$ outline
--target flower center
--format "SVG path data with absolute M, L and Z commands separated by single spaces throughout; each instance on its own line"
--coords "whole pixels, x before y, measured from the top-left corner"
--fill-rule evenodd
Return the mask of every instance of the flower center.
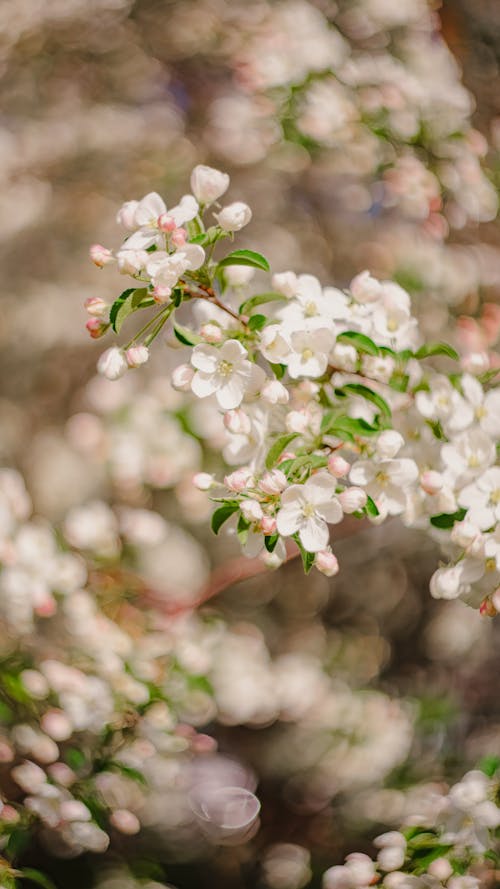
M 314 515 L 315 511 L 314 505 L 309 503 L 308 503 L 303 506 L 303 507 L 302 511 L 305 518 L 310 518 Z
M 229 362 L 225 360 L 221 360 L 218 364 L 218 371 L 220 375 L 226 377 L 231 374 L 233 369 L 233 365 Z
M 309 301 L 305 306 L 305 315 L 309 317 L 315 316 L 317 313 L 318 315 L 316 303 L 312 301 Z
M 396 318 L 390 316 L 387 320 L 387 327 L 388 331 L 393 332 L 394 332 L 398 329 L 399 325 Z
M 309 348 L 304 348 L 302 352 L 302 358 L 305 362 L 306 361 L 310 360 L 313 356 L 313 351 Z
M 379 484 L 384 485 L 389 481 L 389 477 L 386 472 L 380 471 L 376 474 L 376 480 Z
M 490 493 L 490 502 L 494 504 L 494 505 L 498 505 L 500 502 L 500 488 L 497 488 Z
M 487 411 L 484 406 L 478 406 L 475 411 L 475 415 L 478 420 L 479 418 L 479 420 L 483 418 L 487 415 Z
M 477 455 L 475 454 L 471 454 L 468 459 L 468 466 L 471 468 L 476 468 L 480 465 L 480 461 Z
M 496 564 L 496 560 L 493 558 L 488 558 L 485 564 L 485 568 L 487 572 L 491 572 L 495 571 L 497 566 Z

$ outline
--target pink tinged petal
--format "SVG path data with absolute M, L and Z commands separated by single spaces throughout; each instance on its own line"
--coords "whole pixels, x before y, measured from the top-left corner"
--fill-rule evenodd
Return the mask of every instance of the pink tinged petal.
M 160 195 L 155 192 L 152 192 L 145 196 L 139 203 L 135 212 L 135 223 L 140 226 L 151 224 L 152 221 L 156 221 L 159 216 L 167 211 L 166 205 Z
M 233 364 L 240 361 L 248 355 L 247 351 L 239 341 L 233 339 L 226 341 L 220 350 L 221 359 L 229 362 Z
M 194 347 L 191 357 L 191 364 L 197 369 L 206 373 L 215 373 L 218 364 L 220 360 L 220 356 L 219 351 L 213 346 L 206 344 L 199 344 Z
M 315 508 L 318 515 L 330 524 L 335 524 L 342 521 L 343 513 L 342 508 L 337 498 L 330 501 L 320 504 Z
M 299 530 L 299 537 L 302 544 L 308 552 L 317 552 L 327 547 L 329 540 L 329 533 L 327 525 L 319 516 L 314 515 L 306 519 L 304 517 Z
M 191 390 L 197 397 L 204 398 L 212 394 L 217 390 L 219 383 L 217 376 L 212 374 L 207 374 L 201 371 L 197 371 L 194 376 L 191 382 Z
M 282 507 L 277 514 L 277 529 L 279 534 L 285 536 L 292 536 L 299 528 L 303 517 L 302 506 L 299 502 L 296 501 Z

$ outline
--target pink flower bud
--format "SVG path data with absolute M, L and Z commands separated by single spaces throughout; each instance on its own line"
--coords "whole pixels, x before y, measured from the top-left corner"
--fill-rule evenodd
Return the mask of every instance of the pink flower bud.
M 337 454 L 332 454 L 328 460 L 328 472 L 336 478 L 345 477 L 349 473 L 351 466 L 344 458 Z
M 117 223 L 121 225 L 130 231 L 134 231 L 137 227 L 135 220 L 135 215 L 139 202 L 135 200 L 124 203 L 118 212 L 116 218 Z
M 73 731 L 73 727 L 71 722 L 67 716 L 63 711 L 55 709 L 51 709 L 44 714 L 41 719 L 41 727 L 43 731 L 56 741 L 64 741 L 71 737 Z
M 247 521 L 256 522 L 260 521 L 263 517 L 263 513 L 262 508 L 258 502 L 254 500 L 245 500 L 240 505 L 241 513 Z
M 84 301 L 84 306 L 89 315 L 96 317 L 101 318 L 107 314 L 108 310 L 108 306 L 106 302 L 99 297 L 90 297 Z
M 167 213 L 163 213 L 158 217 L 157 224 L 159 230 L 165 233 L 170 233 L 175 231 L 177 226 L 175 220 L 172 216 Z
M 368 303 L 373 302 L 379 299 L 382 293 L 382 287 L 379 281 L 371 276 L 369 272 L 365 270 L 359 274 L 351 281 L 350 290 L 354 298 L 361 303 Z
M 266 382 L 261 391 L 261 396 L 267 403 L 275 405 L 276 404 L 286 404 L 289 400 L 289 395 L 288 391 L 280 381 L 276 380 L 271 380 Z
M 453 872 L 453 868 L 448 859 L 440 857 L 429 863 L 427 870 L 428 874 L 441 882 L 445 882 L 450 877 Z
M 266 473 L 265 473 L 259 484 L 260 489 L 265 493 L 271 495 L 275 495 L 281 493 L 287 487 L 288 483 L 286 476 L 280 469 L 275 469 Z
M 223 422 L 227 430 L 233 434 L 239 434 L 248 435 L 251 430 L 251 423 L 249 417 L 241 408 L 226 411 L 224 415 Z
M 137 816 L 128 810 L 124 809 L 117 809 L 112 814 L 110 818 L 111 824 L 120 832 L 126 835 L 132 835 L 137 834 L 140 830 L 141 825 Z
M 152 293 L 155 303 L 161 305 L 165 304 L 170 301 L 170 297 L 172 292 L 171 288 L 156 285 Z
M 479 612 L 481 616 L 494 617 L 498 613 L 495 605 L 491 597 L 486 597 L 481 603 L 479 608 Z
M 365 491 L 358 487 L 353 486 L 346 489 L 340 494 L 338 498 L 345 513 L 350 514 L 363 509 L 367 501 L 367 495 Z
M 91 813 L 85 804 L 79 800 L 75 799 L 67 799 L 62 802 L 60 808 L 61 818 L 65 821 L 91 821 Z
M 216 324 L 210 322 L 203 325 L 200 330 L 200 334 L 206 342 L 211 343 L 218 343 L 222 341 L 223 336 L 222 329 Z
M 131 347 L 126 351 L 125 355 L 129 368 L 136 368 L 147 362 L 149 358 L 149 349 L 144 345 L 140 344 Z
M 236 232 L 240 230 L 249 223 L 252 217 L 252 212 L 249 206 L 242 202 L 235 202 L 221 209 L 219 214 L 214 214 L 221 228 L 227 232 Z
M 187 231 L 183 228 L 177 228 L 172 234 L 171 239 L 172 243 L 175 247 L 180 248 L 184 246 L 186 242 L 187 236 Z
M 461 366 L 463 370 L 471 374 L 476 375 L 480 374 L 488 370 L 490 366 L 490 360 L 487 352 L 472 352 L 461 359 Z
M 289 432 L 294 432 L 300 434 L 304 433 L 308 429 L 310 418 L 305 409 L 300 411 L 290 411 L 286 418 L 286 427 Z
M 125 374 L 128 369 L 128 365 L 122 350 L 117 347 L 111 347 L 102 354 L 99 359 L 97 365 L 98 373 L 110 380 L 116 380 Z
M 225 485 L 231 490 L 235 492 L 241 492 L 247 487 L 252 477 L 249 469 L 241 468 L 233 472 L 225 477 L 224 480 Z
M 422 473 L 420 480 L 420 484 L 424 492 L 430 495 L 436 494 L 443 488 L 443 479 L 441 474 L 436 471 L 430 470 Z
M 92 261 L 97 267 L 101 268 L 114 261 L 114 258 L 111 251 L 103 246 L 98 244 L 93 244 L 89 250 L 89 254 Z
M 198 472 L 193 477 L 193 483 L 195 487 L 202 491 L 207 491 L 212 487 L 214 483 L 214 479 L 212 475 L 208 473 L 204 472 Z
M 276 518 L 269 516 L 264 516 L 261 522 L 261 526 L 262 532 L 266 535 L 273 535 L 276 531 L 277 525 Z
M 328 577 L 335 576 L 339 570 L 338 560 L 332 552 L 328 550 L 323 550 L 316 553 L 314 564 L 319 571 Z
M 62 762 L 57 762 L 50 765 L 47 770 L 51 778 L 57 783 L 65 787 L 69 787 L 76 781 L 76 774 L 68 765 Z
M 180 364 L 172 372 L 171 382 L 174 389 L 181 391 L 189 391 L 190 389 L 191 382 L 195 372 L 191 366 L 187 364 Z
M 97 339 L 102 337 L 106 332 L 109 325 L 103 322 L 100 318 L 94 317 L 88 319 L 85 325 L 88 332 L 93 339 Z

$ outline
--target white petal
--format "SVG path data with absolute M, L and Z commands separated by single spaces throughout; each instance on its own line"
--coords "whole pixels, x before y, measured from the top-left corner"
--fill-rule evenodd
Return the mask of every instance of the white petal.
M 192 244 L 187 243 L 179 252 L 185 257 L 185 269 L 195 270 L 199 269 L 205 262 L 205 252 L 200 245 Z
M 299 537 L 302 544 L 308 552 L 317 552 L 327 547 L 329 540 L 329 532 L 326 524 L 319 516 L 312 516 L 302 522 L 299 532 Z
M 169 211 L 169 215 L 172 216 L 177 226 L 179 227 L 195 218 L 199 210 L 199 205 L 195 198 L 191 195 L 184 195 L 178 205 L 173 208 Z
M 233 339 L 231 340 L 227 340 L 220 349 L 221 358 L 233 364 L 239 362 L 248 355 L 247 351 L 239 341 Z
M 348 477 L 353 484 L 362 486 L 369 484 L 374 478 L 376 470 L 374 465 L 368 461 L 357 461 L 352 467 Z
M 240 376 L 233 373 L 230 377 L 224 378 L 224 382 L 220 386 L 216 394 L 217 401 L 221 408 L 225 410 L 230 410 L 239 406 L 242 401 L 244 393 L 244 384 Z
M 216 375 L 210 374 L 206 374 L 201 371 L 197 371 L 194 376 L 191 382 L 191 389 L 196 396 L 202 398 L 206 397 L 214 393 L 218 387 L 218 381 Z
M 219 351 L 215 347 L 208 344 L 199 344 L 194 347 L 191 357 L 191 364 L 197 369 L 206 373 L 214 373 L 216 369 L 220 359 Z
M 320 504 L 316 508 L 317 514 L 327 522 L 330 524 L 334 524 L 338 523 L 342 520 L 343 516 L 342 508 L 337 498 L 332 499 L 334 500 Z
M 159 216 L 166 212 L 166 206 L 160 195 L 155 192 L 153 192 L 146 195 L 139 203 L 135 212 L 135 221 L 138 226 L 149 225 L 152 221 L 156 221 Z
M 284 536 L 292 536 L 299 528 L 302 516 L 302 507 L 300 503 L 296 501 L 282 507 L 277 514 L 277 527 L 278 533 Z

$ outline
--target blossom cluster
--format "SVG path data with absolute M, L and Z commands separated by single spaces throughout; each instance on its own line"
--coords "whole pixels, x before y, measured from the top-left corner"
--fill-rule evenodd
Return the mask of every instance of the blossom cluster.
M 339 524 L 347 514 L 377 522 L 399 515 L 406 524 L 431 530 L 451 529 L 449 551 L 454 563 L 435 574 L 430 588 L 434 596 L 460 596 L 476 606 L 494 610 L 492 597 L 500 581 L 496 565 L 497 487 L 496 442 L 500 434 L 498 393 L 487 355 L 474 351 L 464 359 L 465 371 L 445 374 L 422 362 L 433 355 L 457 361 L 455 350 L 442 343 L 424 343 L 407 292 L 395 282 L 377 280 L 365 271 L 355 277 L 347 290 L 322 286 L 314 276 L 289 271 L 272 275 L 271 289 L 249 295 L 248 289 L 254 270 L 269 271 L 267 259 L 252 250 L 236 250 L 216 262 L 213 254 L 219 241 L 227 235 L 227 213 L 247 205 L 233 204 L 214 214 L 217 224 L 205 229 L 203 214 L 229 186 L 227 175 L 207 167 L 196 167 L 191 178 L 193 192 L 180 201 L 197 213 L 192 230 L 183 230 L 181 248 L 171 241 L 164 224 L 165 204 L 157 195 L 126 204 L 118 220 L 130 212 L 135 230 L 115 255 L 120 269 L 145 286 L 127 289 L 110 308 L 94 297 L 86 303 L 91 314 L 99 302 L 100 328 L 117 330 L 129 315 L 160 302 L 161 307 L 124 348 L 111 347 L 99 359 L 98 370 L 111 381 L 149 358 L 149 345 L 163 328 L 181 356 L 189 349 L 189 361 L 175 364 L 169 377 L 174 388 L 209 404 L 226 431 L 221 453 L 231 470 L 220 484 L 209 473 L 198 473 L 194 481 L 219 504 L 211 520 L 216 534 L 225 523 L 238 537 L 247 556 L 262 556 L 271 567 L 285 561 L 291 540 L 299 547 L 307 571 L 313 564 L 329 577 L 339 570 L 330 545 L 329 525 Z M 176 266 L 166 292 L 158 296 L 159 281 L 155 270 L 190 255 L 191 247 L 201 254 L 194 267 Z M 114 259 L 110 250 L 93 247 L 90 253 L 99 266 Z M 144 265 L 137 267 L 122 258 L 135 253 L 140 240 Z M 231 228 L 240 229 L 243 219 L 234 217 Z M 247 207 L 244 222 L 252 216 Z

